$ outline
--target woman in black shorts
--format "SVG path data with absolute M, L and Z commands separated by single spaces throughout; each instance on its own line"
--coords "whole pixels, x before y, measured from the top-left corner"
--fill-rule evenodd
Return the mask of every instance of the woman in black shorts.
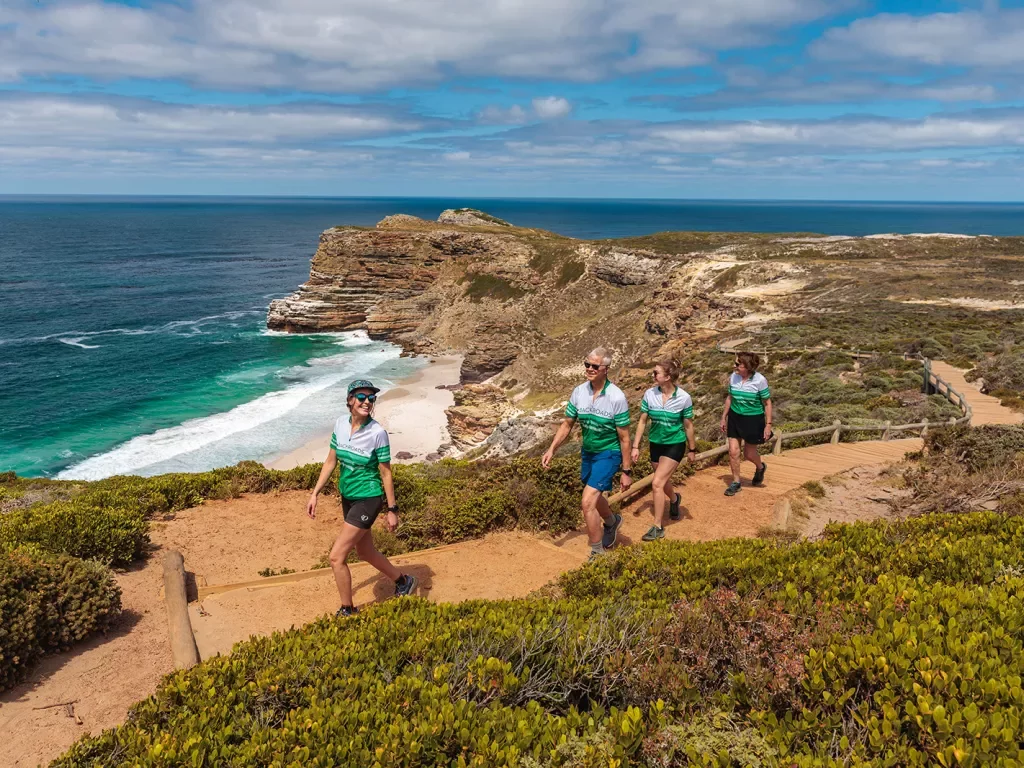
M 645 542 L 664 538 L 664 515 L 666 503 L 669 503 L 671 519 L 676 520 L 680 515 L 680 496 L 675 490 L 672 480 L 673 473 L 686 454 L 691 463 L 695 455 L 695 445 L 692 426 L 693 408 L 692 398 L 686 391 L 678 387 L 679 369 L 675 361 L 665 360 L 655 364 L 652 374 L 655 385 L 646 391 L 643 397 L 637 431 L 633 443 L 632 458 L 634 465 L 639 457 L 639 447 L 647 422 L 651 421 L 650 444 L 650 457 L 655 470 L 652 486 L 654 513 L 654 524 L 642 538 Z
M 348 385 L 347 403 L 349 415 L 338 418 L 331 441 L 330 450 L 307 506 L 308 517 L 315 518 L 318 495 L 340 461 L 341 467 L 338 483 L 344 516 L 343 528 L 330 551 L 329 559 L 341 599 L 341 607 L 336 615 L 347 616 L 356 613 L 352 598 L 351 575 L 346 561 L 348 555 L 354 548 L 360 557 L 395 582 L 395 594 L 401 596 L 410 595 L 418 582 L 414 576 L 401 573 L 375 548 L 370 530 L 387 499 L 387 528 L 393 532 L 400 525 L 390 462 L 389 436 L 383 427 L 371 417 L 378 390 L 367 380 L 355 380 Z
M 757 446 L 769 440 L 772 434 L 772 406 L 770 390 L 766 378 L 756 371 L 760 361 L 756 353 L 742 352 L 735 356 L 734 369 L 729 379 L 729 392 L 726 398 L 720 428 L 728 437 L 730 463 L 733 479 L 724 494 L 732 497 L 741 490 L 740 473 L 741 455 L 740 442 L 743 441 L 743 456 L 755 465 L 755 473 L 751 484 L 758 487 L 763 483 L 766 467 L 759 454 Z

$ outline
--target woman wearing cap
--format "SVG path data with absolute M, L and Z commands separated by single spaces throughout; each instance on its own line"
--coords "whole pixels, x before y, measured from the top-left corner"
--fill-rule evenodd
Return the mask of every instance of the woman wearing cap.
M 759 356 L 749 352 L 740 352 L 735 356 L 734 369 L 729 378 L 729 392 L 726 398 L 720 425 L 721 431 L 727 434 L 731 468 L 733 479 L 724 494 L 731 497 L 741 490 L 740 475 L 741 454 L 740 441 L 744 442 L 743 455 L 756 466 L 752 484 L 759 487 L 763 482 L 766 466 L 760 457 L 757 446 L 770 439 L 772 432 L 772 406 L 770 390 L 766 378 L 757 371 L 760 361 Z
M 664 515 L 666 503 L 669 502 L 671 519 L 676 520 L 680 517 L 680 496 L 673 485 L 672 476 L 685 454 L 691 463 L 695 460 L 695 443 L 693 433 L 693 404 L 691 396 L 677 386 L 679 367 L 674 360 L 663 360 L 656 364 L 652 372 L 655 385 L 645 392 L 641 405 L 641 411 L 632 451 L 633 464 L 639 459 L 639 447 L 647 422 L 651 422 L 649 441 L 651 463 L 656 467 L 652 484 L 654 512 L 654 524 L 642 538 L 645 542 L 664 538 Z
M 307 515 L 315 519 L 318 495 L 340 461 L 341 467 L 338 483 L 344 516 L 343 528 L 331 549 L 329 559 L 341 599 L 341 607 L 336 615 L 347 616 L 357 612 L 352 600 L 351 574 L 346 563 L 347 555 L 355 548 L 360 557 L 396 583 L 395 594 L 401 596 L 413 594 L 417 581 L 413 575 L 401 573 L 375 548 L 370 529 L 387 501 L 387 526 L 392 532 L 399 526 L 399 520 L 390 461 L 389 434 L 371 416 L 379 390 L 366 380 L 355 380 L 348 385 L 347 404 L 349 415 L 340 417 L 336 422 L 329 452 L 307 506 Z

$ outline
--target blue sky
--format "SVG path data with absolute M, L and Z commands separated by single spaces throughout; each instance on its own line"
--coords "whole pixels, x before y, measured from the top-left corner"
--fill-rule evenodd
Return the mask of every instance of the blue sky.
M 0 194 L 92 193 L 117 194 L 413 195 L 946 200 L 1024 200 L 1024 0 L 964 2 L 831 0 L 307 0 L 1 0 L 0 5 Z

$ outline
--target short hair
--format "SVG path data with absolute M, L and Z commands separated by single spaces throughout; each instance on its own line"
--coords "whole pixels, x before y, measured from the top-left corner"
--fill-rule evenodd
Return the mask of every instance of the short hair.
M 610 352 L 605 347 L 597 347 L 590 352 L 587 356 L 588 359 L 596 357 L 600 359 L 603 366 L 610 366 L 612 359 Z
M 673 383 L 677 382 L 681 372 L 679 363 L 673 359 L 666 358 L 657 361 L 654 367 L 661 367 L 665 373 Z
M 750 352 L 740 352 L 736 354 L 736 359 L 740 361 L 746 368 L 751 375 L 756 372 L 760 364 L 760 358 L 756 353 Z

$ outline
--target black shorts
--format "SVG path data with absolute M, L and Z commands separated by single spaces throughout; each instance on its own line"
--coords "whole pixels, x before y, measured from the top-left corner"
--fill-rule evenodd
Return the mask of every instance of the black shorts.
M 729 438 L 739 439 L 749 444 L 758 445 L 765 443 L 764 432 L 766 424 L 765 415 L 742 415 L 730 410 L 727 419 L 727 434 Z
M 342 498 L 342 506 L 345 522 L 361 529 L 370 529 L 384 506 L 384 496 L 356 499 L 350 499 Z
M 686 442 L 666 444 L 656 443 L 649 443 L 650 451 L 650 458 L 652 465 L 657 464 L 660 458 L 664 457 L 676 462 L 681 462 L 686 452 Z

